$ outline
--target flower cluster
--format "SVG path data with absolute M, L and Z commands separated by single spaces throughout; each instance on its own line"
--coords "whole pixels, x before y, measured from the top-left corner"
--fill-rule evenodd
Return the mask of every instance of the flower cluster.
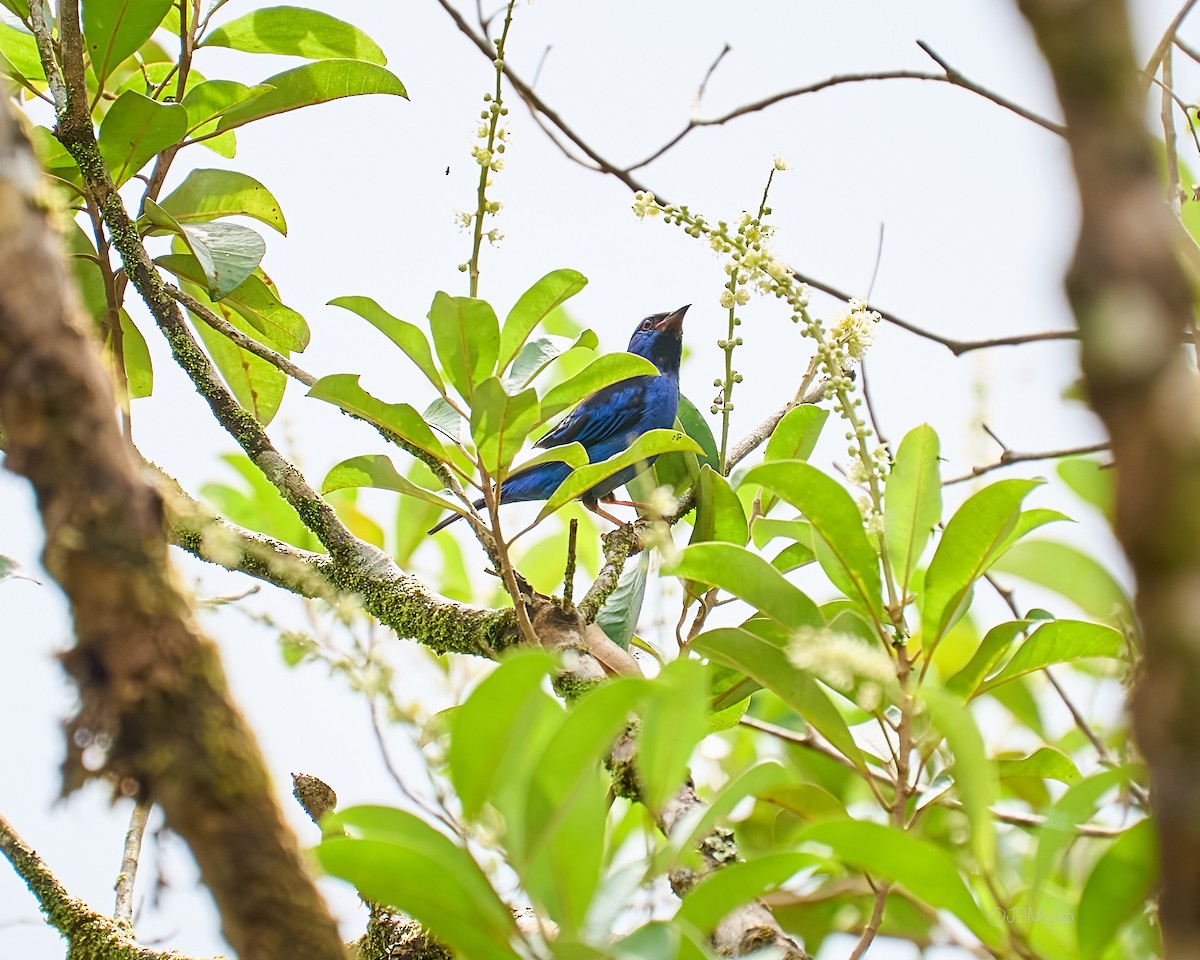
M 793 636 L 787 648 L 788 660 L 797 667 L 810 672 L 831 687 L 850 697 L 864 710 L 873 711 L 881 706 L 884 693 L 896 684 L 895 668 L 888 656 L 880 646 L 871 644 L 860 637 L 836 631 L 811 627 L 801 627 Z

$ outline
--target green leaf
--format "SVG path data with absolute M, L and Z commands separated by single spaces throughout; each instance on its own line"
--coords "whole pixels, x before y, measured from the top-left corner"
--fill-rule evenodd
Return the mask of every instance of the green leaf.
M 268 78 L 262 85 L 274 88 L 255 99 L 234 106 L 224 112 L 217 127 L 217 131 L 227 131 L 262 118 L 344 97 L 371 94 L 387 94 L 408 98 L 403 84 L 386 68 L 360 60 L 322 60 L 295 68 Z
M 99 150 L 110 172 L 115 185 L 119 187 L 142 169 L 151 158 L 161 151 L 182 141 L 186 134 L 188 121 L 187 110 L 180 104 L 162 104 L 133 91 L 127 91 L 119 96 L 109 109 L 101 123 L 98 138 Z
M 848 813 L 842 801 L 819 785 L 810 783 L 799 783 L 771 789 L 760 795 L 761 799 L 785 810 L 797 817 L 813 822 L 840 817 L 847 817 Z
M 801 404 L 786 413 L 776 426 L 768 440 L 764 455 L 764 460 L 807 460 L 815 448 L 823 427 L 828 418 L 829 411 L 812 404 Z
M 972 495 L 958 510 L 947 524 L 925 576 L 925 596 L 922 619 L 923 645 L 932 647 L 965 609 L 973 586 L 997 558 L 1006 538 L 1017 523 L 1023 498 L 1042 481 L 1012 479 L 997 482 Z
M 172 6 L 172 0 L 85 0 L 82 13 L 82 23 L 87 52 L 94 72 L 101 86 L 118 65 L 141 47 L 153 34 Z
M 999 624 L 988 631 L 968 663 L 946 682 L 946 688 L 949 692 L 964 698 L 972 697 L 985 677 L 1001 659 L 1009 646 L 1032 622 L 1027 620 L 1018 620 Z
M 676 914 L 676 920 L 690 923 L 706 935 L 710 935 L 720 921 L 735 909 L 781 887 L 796 874 L 822 862 L 811 854 L 790 852 L 770 854 L 748 862 L 737 862 L 725 865 L 721 869 L 710 873 L 686 895 Z
M 689 453 L 663 455 L 656 463 L 654 469 L 653 486 L 670 485 L 678 495 L 698 481 L 700 469 L 704 464 L 719 472 L 719 453 L 711 428 L 700 412 L 689 399 L 681 394 L 676 420 L 685 433 L 699 444 L 703 451 L 700 455 Z
M 688 763 L 692 750 L 708 733 L 708 703 L 707 672 L 699 661 L 680 658 L 668 663 L 650 685 L 650 694 L 642 705 L 640 714 L 642 724 L 638 737 L 637 766 L 641 801 L 652 811 L 661 811 L 687 777 Z
M 0 555 L 0 582 L 10 579 L 22 579 L 29 580 L 36 583 L 41 583 L 26 571 L 14 560 L 4 555 Z
M 266 251 L 266 244 L 262 237 L 252 229 L 233 223 L 195 223 L 181 225 L 186 243 L 204 271 L 210 296 L 217 301 L 221 300 L 254 274 Z
M 392 432 L 409 443 L 442 460 L 448 459 L 445 449 L 423 418 L 408 403 L 390 404 L 379 400 L 361 388 L 358 375 L 336 374 L 321 378 L 309 390 L 309 396 L 332 403 L 345 411 Z
M 551 389 L 546 393 L 541 402 L 542 420 L 547 421 L 563 411 L 573 407 L 585 397 L 607 386 L 638 376 L 657 376 L 659 371 L 647 358 L 625 353 L 616 353 L 599 356 L 576 375 Z
M 440 393 L 445 393 L 445 387 L 433 358 L 428 340 L 420 328 L 387 312 L 373 299 L 361 296 L 345 296 L 329 301 L 329 305 L 346 309 L 365 319 L 383 333 L 406 354 Z
M 586 349 L 594 349 L 598 342 L 594 333 L 590 330 L 585 330 L 574 338 L 550 335 L 538 337 L 526 343 L 512 362 L 511 368 L 503 379 L 507 390 L 518 390 L 528 386 L 549 363 L 569 350 L 578 347 Z
M 345 460 L 333 467 L 327 475 L 321 486 L 321 494 L 347 488 L 370 487 L 395 491 L 465 516 L 468 512 L 462 505 L 414 483 L 397 472 L 389 457 L 382 455 L 364 455 Z
M 876 823 L 852 820 L 829 820 L 807 828 L 799 834 L 797 841 L 816 843 L 832 848 L 836 857 L 871 873 L 901 884 L 918 900 L 937 909 L 947 910 L 968 927 L 988 948 L 999 949 L 1004 942 L 999 928 L 990 924 L 973 897 L 953 861 L 941 847 L 906 832 Z
M 784 786 L 795 782 L 795 776 L 775 760 L 769 760 L 753 766 L 725 785 L 707 807 L 702 806 L 693 811 L 673 828 L 668 846 L 663 854 L 676 864 L 684 855 L 692 855 L 716 824 L 727 819 L 736 805 L 747 796 L 760 796 Z
M 785 578 L 762 557 L 744 547 L 726 543 L 711 542 L 690 545 L 681 552 L 675 564 L 665 567 L 663 572 L 721 588 L 744 600 L 760 612 L 790 629 L 805 625 L 817 625 L 823 622 L 815 603 L 797 587 Z
M 150 396 L 153 391 L 153 371 L 152 362 L 147 342 L 126 311 L 122 308 L 118 313 L 122 334 L 122 346 L 125 374 L 129 398 L 136 399 Z
M 422 416 L 428 424 L 438 430 L 458 444 L 465 443 L 468 422 L 448 401 L 445 397 L 438 397 L 423 411 Z M 586 463 L 586 452 L 583 457 Z
M 211 169 L 197 169 L 191 171 L 180 185 L 159 204 L 180 223 L 203 222 L 229 216 L 242 215 L 259 220 L 286 236 L 286 223 L 278 202 L 265 186 L 252 177 L 235 171 Z
M 481 462 L 491 476 L 500 476 L 510 465 L 539 418 L 538 394 L 530 387 L 510 397 L 498 377 L 491 377 L 479 384 L 475 390 L 472 404 L 471 431 Z
M 699 450 L 694 441 L 678 431 L 657 429 L 649 431 L 638 438 L 628 449 L 608 459 L 573 471 L 545 504 L 537 518 L 539 522 L 572 500 L 582 496 L 598 484 L 624 469 L 650 460 L 661 453 L 685 450 Z
M 363 31 L 330 15 L 314 10 L 289 6 L 280 6 L 256 10 L 212 30 L 204 37 L 199 46 L 220 46 L 244 52 L 300 56 L 312 60 L 339 58 L 362 61 L 382 66 L 387 62 L 381 48 Z
M 35 38 L 26 30 L 4 23 L 0 23 L 0 70 L 19 80 L 38 81 L 39 87 L 46 83 Z
M 694 544 L 707 541 L 722 541 L 741 546 L 746 544 L 749 536 L 745 512 L 741 502 L 726 478 L 714 470 L 707 463 L 700 468 L 700 478 L 696 489 L 697 495 L 696 519 L 690 543 Z
M 1115 470 L 1106 467 L 1095 459 L 1081 457 L 1064 459 L 1058 463 L 1057 470 L 1059 476 L 1076 495 L 1097 509 L 1110 520 L 1114 514 L 1115 492 Z
M 851 733 L 845 719 L 822 688 L 810 674 L 797 668 L 788 660 L 786 650 L 780 645 L 742 628 L 720 628 L 700 634 L 688 645 L 695 651 L 741 671 L 778 696 L 826 739 L 836 749 L 862 771 L 866 771 L 866 760 Z
M 215 131 L 219 118 L 231 108 L 257 98 L 273 89 L 267 85 L 250 86 L 229 80 L 208 80 L 191 87 L 186 91 L 182 103 L 188 113 L 188 136 L 205 136 Z M 214 137 L 203 142 L 210 146 L 219 138 Z
M 649 566 L 649 554 L 644 551 L 637 563 L 626 566 L 619 578 L 616 589 L 610 594 L 597 614 L 596 623 L 614 643 L 627 650 L 634 634 L 643 604 Z
M 1077 929 L 1080 951 L 1084 957 L 1100 957 L 1111 946 L 1120 927 L 1133 917 L 1145 910 L 1157 881 L 1158 871 L 1158 854 L 1156 833 L 1152 819 L 1145 819 L 1122 833 L 1097 861 L 1083 888 L 1079 904 Z
M 493 374 L 499 343 L 499 326 L 495 313 L 486 301 L 464 297 L 452 297 L 439 291 L 435 296 L 428 315 L 434 347 L 445 370 L 446 377 L 459 393 L 469 401 L 472 397 L 476 384 Z
M 274 365 L 232 343 L 229 339 L 198 318 L 194 318 L 193 326 L 209 353 L 215 365 L 240 405 L 264 426 L 270 423 L 279 408 L 287 383 L 287 377 Z M 225 312 L 225 319 L 237 326 L 235 315 Z M 214 312 L 220 315 L 219 305 L 204 303 Z
M 785 460 L 761 464 L 746 473 L 745 482 L 759 484 L 801 510 L 814 529 L 813 543 L 818 561 L 836 587 L 867 612 L 877 625 L 882 621 L 881 581 L 878 556 L 867 539 L 860 513 L 849 493 L 836 481 L 816 468 L 800 460 Z
M 316 857 L 326 872 L 352 882 L 364 897 L 404 910 L 430 929 L 454 949 L 479 960 L 515 960 L 519 956 L 511 945 L 519 936 L 511 914 L 469 854 L 432 827 L 408 812 L 380 807 L 355 807 L 336 813 L 332 826 L 347 827 L 361 836 L 327 836 L 316 849 Z M 414 876 L 422 877 L 422 883 L 412 883 Z
M 222 307 L 233 308 L 260 336 L 254 337 L 281 352 L 302 351 L 309 345 L 310 332 L 304 317 L 281 302 L 262 277 L 258 270 L 220 300 Z M 207 285 L 207 279 L 198 259 L 188 254 L 168 254 L 155 259 L 155 263 L 179 277 L 194 284 Z
M 970 835 L 971 847 L 982 870 L 989 871 L 994 868 L 996 856 L 996 832 L 990 808 L 996 801 L 998 792 L 996 764 L 987 757 L 982 736 L 970 709 L 957 697 L 931 686 L 922 688 L 922 695 L 936 728 L 942 733 L 954 757 L 953 773 L 959 796 L 971 827 Z
M 1001 780 L 1024 778 L 1049 779 L 1058 781 L 1069 785 L 1079 781 L 1080 774 L 1074 762 L 1064 753 L 1051 747 L 1042 746 L 1026 757 L 1015 759 L 999 758 L 998 763 L 998 773 Z
M 518 355 L 532 331 L 548 314 L 584 288 L 588 282 L 586 277 L 572 269 L 559 269 L 549 273 L 539 280 L 521 296 L 506 317 L 500 336 L 497 370 L 502 374 Z
M 1090 556 L 1069 545 L 1043 540 L 1032 540 L 1014 545 L 995 564 L 996 569 L 1048 588 L 1073 602 L 1089 616 L 1111 623 L 1118 622 L 1131 625 L 1136 623 L 1129 597 L 1111 573 Z
M 307 528 L 295 510 L 255 464 L 244 454 L 225 454 L 221 459 L 238 474 L 244 485 L 242 489 L 228 484 L 206 483 L 201 488 L 202 496 L 214 506 L 219 514 L 242 526 L 308 550 L 322 549 L 314 534 Z
M 1047 622 L 1032 633 L 999 673 L 982 684 L 978 692 L 982 693 L 1018 677 L 1054 664 L 1092 657 L 1121 659 L 1125 650 L 1124 635 L 1109 627 L 1084 621 L 1056 620 Z
M 902 595 L 907 595 L 910 578 L 941 516 L 941 484 L 938 465 L 940 440 L 930 425 L 924 424 L 909 432 L 901 443 L 886 483 L 884 501 L 885 539 L 892 565 L 899 582 Z
M 465 817 L 475 818 L 492 792 L 506 756 L 506 745 L 520 722 L 527 699 L 541 690 L 542 683 L 555 666 L 555 657 L 542 651 L 523 651 L 505 659 L 501 666 L 484 679 L 455 715 L 448 758 L 450 771 Z

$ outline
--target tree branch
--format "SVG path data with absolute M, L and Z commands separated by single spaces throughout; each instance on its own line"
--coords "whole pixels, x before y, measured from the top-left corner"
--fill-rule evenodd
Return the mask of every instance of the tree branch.
M 1034 462 L 1104 452 L 1111 448 L 1107 441 L 1083 446 L 1038 452 L 1018 452 L 1002 446 L 1001 456 L 992 463 L 972 467 L 969 472 L 943 481 L 943 487 L 968 481 L 998 469 L 1019 463 Z
M 132 935 L 134 910 L 133 895 L 145 828 L 152 805 L 144 800 L 137 800 L 134 805 L 124 843 L 121 867 L 115 886 L 115 903 L 113 920 Z

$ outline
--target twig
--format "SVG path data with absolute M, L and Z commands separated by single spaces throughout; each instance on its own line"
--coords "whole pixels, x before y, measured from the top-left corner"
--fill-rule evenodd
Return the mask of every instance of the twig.
M 52 37 L 45 21 L 43 4 L 30 4 L 29 12 L 30 22 L 41 61 L 57 114 L 65 113 L 68 101 L 66 87 L 55 57 Z
M 722 49 L 708 68 L 698 88 L 693 100 L 693 108 L 692 106 L 693 117 L 698 116 L 700 106 L 708 84 L 720 64 L 723 60 L 731 51 L 731 46 L 726 42 Z
M 1174 45 L 1189 57 L 1200 64 L 1200 52 L 1177 36 L 1172 37 Z
M 392 759 L 384 737 L 377 704 L 377 698 L 372 697 L 369 709 L 372 729 L 381 759 L 388 774 L 402 794 L 422 812 L 438 821 L 454 835 L 461 838 L 465 836 L 463 828 L 446 811 L 439 809 L 409 789 Z
M 1198 0 L 1187 0 L 1170 23 L 1148 61 L 1144 70 L 1144 74 L 1151 77 L 1157 73 L 1159 67 L 1176 37 L 1177 31 Z M 1147 80 L 1143 92 L 1148 93 L 1150 84 Z
M 882 882 L 875 890 L 874 906 L 871 917 L 848 960 L 861 960 L 875 938 L 882 920 L 887 899 L 892 885 L 888 882 Z M 866 877 L 870 884 L 870 878 Z
M 133 809 L 125 837 L 121 867 L 115 886 L 115 903 L 113 920 L 132 934 L 133 926 L 133 894 L 144 832 L 152 804 L 144 800 L 137 800 Z
M 1167 200 L 1174 215 L 1179 218 L 1184 197 L 1180 182 L 1180 176 L 1176 130 L 1173 113 L 1173 94 L 1171 89 L 1173 82 L 1172 47 L 1168 45 L 1162 56 L 1161 66 L 1162 70 L 1160 118 L 1163 127 L 1167 184 Z
M 565 609 L 570 610 L 573 606 L 573 593 L 576 568 L 576 554 L 578 530 L 578 518 L 571 518 L 569 525 L 567 558 L 564 576 L 563 598 Z
M 1110 443 L 1102 442 L 1084 446 L 1037 452 L 1017 452 L 1004 447 L 998 460 L 988 464 L 973 467 L 968 473 L 945 480 L 943 486 L 965 482 L 995 470 L 1018 463 L 1032 462 L 1104 452 L 1110 450 Z

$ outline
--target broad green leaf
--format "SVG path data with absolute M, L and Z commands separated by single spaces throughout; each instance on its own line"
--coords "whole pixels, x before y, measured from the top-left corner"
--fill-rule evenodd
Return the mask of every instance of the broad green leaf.
M 41 583 L 21 567 L 21 565 L 14 560 L 4 555 L 0 555 L 0 582 L 10 579 L 22 579 L 29 580 L 36 583 Z
M 586 330 L 574 338 L 551 335 L 540 336 L 529 341 L 523 346 L 503 379 L 507 390 L 519 390 L 529 385 L 552 361 L 571 349 L 578 347 L 589 349 L 595 348 L 598 342 L 594 333 L 590 330 Z
M 815 822 L 822 820 L 849 816 L 842 801 L 819 785 L 811 783 L 798 783 L 772 789 L 760 795 L 763 800 L 781 808 L 800 818 Z
M 1045 508 L 1036 508 L 1021 511 L 1016 522 L 1002 542 L 996 553 L 997 557 L 1001 558 L 1016 544 L 1029 533 L 1047 524 L 1055 522 L 1074 522 L 1071 518 L 1057 510 Z
M 990 808 L 998 796 L 996 764 L 987 757 L 983 740 L 973 715 L 960 698 L 932 686 L 922 688 L 922 695 L 935 725 L 944 737 L 954 757 L 953 772 L 959 796 L 971 827 L 970 838 L 972 849 L 981 868 L 985 871 L 994 869 L 996 856 L 996 832 Z
M 1079 904 L 1077 932 L 1081 954 L 1085 957 L 1099 957 L 1110 947 L 1119 928 L 1131 918 L 1145 910 L 1158 878 L 1158 855 L 1156 831 L 1152 820 L 1146 818 L 1122 833 L 1098 860 L 1084 885 Z
M 499 342 L 499 326 L 495 313 L 486 301 L 464 297 L 452 297 L 439 291 L 435 296 L 428 315 L 434 347 L 445 371 L 446 377 L 464 399 L 471 400 L 476 384 L 490 376 L 494 372 Z
M 344 308 L 365 319 L 383 333 L 405 353 L 440 393 L 445 393 L 445 386 L 434 361 L 428 340 L 422 330 L 415 325 L 391 315 L 371 298 L 359 296 L 345 296 L 329 301 L 329 305 Z
M 456 443 L 461 444 L 466 443 L 466 437 L 468 422 L 448 401 L 445 397 L 438 397 L 423 411 L 422 416 L 430 426 L 438 430 Z M 586 452 L 584 458 L 586 463 Z
M 142 46 L 151 36 L 163 20 L 172 5 L 172 0 L 85 0 L 82 12 L 82 24 L 87 53 L 94 72 L 101 86 L 118 65 Z
M 266 187 L 250 176 L 235 171 L 211 169 L 196 169 L 191 171 L 180 185 L 159 204 L 180 223 L 204 222 L 228 216 L 243 215 L 259 220 L 286 235 L 286 223 L 278 202 Z
M 968 698 L 974 695 L 980 684 L 986 676 L 1001 659 L 1009 646 L 1032 622 L 1027 620 L 1018 620 L 999 624 L 988 631 L 970 661 L 947 681 L 946 690 L 960 697 Z
M 555 667 L 555 658 L 544 651 L 522 651 L 505 659 L 501 666 L 483 680 L 454 716 L 448 761 L 451 775 L 466 817 L 475 818 L 492 792 L 497 779 L 510 774 L 501 768 L 506 755 L 505 745 L 519 725 L 527 698 L 540 691 L 543 682 Z
M 626 450 L 606 460 L 573 471 L 545 504 L 537 518 L 539 522 L 572 500 L 582 496 L 594 487 L 625 468 L 646 462 L 660 454 L 673 451 L 698 450 L 697 444 L 685 435 L 675 430 L 651 430 L 642 435 Z
M 236 156 L 237 148 L 237 140 L 234 131 L 227 131 L 219 134 L 210 134 L 196 141 L 201 143 L 207 149 L 226 159 L 231 159 Z
M 250 101 L 235 105 L 223 113 L 216 130 L 224 132 L 262 118 L 344 97 L 369 94 L 387 94 L 408 98 L 403 84 L 386 68 L 360 60 L 339 60 L 313 62 L 270 77 L 260 85 L 274 88 Z
M 265 426 L 270 423 L 279 408 L 287 383 L 287 377 L 274 365 L 232 343 L 227 337 L 215 330 L 197 316 L 192 324 L 209 353 L 215 365 L 240 405 L 253 415 L 256 420 Z M 236 326 L 241 319 L 227 312 L 224 318 Z M 209 308 L 220 315 L 219 305 L 214 304 Z
M 262 237 L 252 229 L 233 223 L 185 223 L 181 225 L 186 243 L 204 271 L 210 296 L 217 301 L 221 300 L 254 274 L 266 251 L 266 244 Z
M 947 910 L 970 929 L 988 948 L 999 949 L 1004 942 L 1000 929 L 990 924 L 974 898 L 954 862 L 943 848 L 906 832 L 876 823 L 852 820 L 830 820 L 806 828 L 797 838 L 800 843 L 811 842 L 830 847 L 837 857 L 870 873 L 901 884 L 918 900 L 934 908 Z
M 820 614 L 812 600 L 768 563 L 763 557 L 741 546 L 725 543 L 712 542 L 690 545 L 682 550 L 675 564 L 664 567 L 664 572 L 720 588 L 744 600 L 762 613 L 790 629 L 823 623 Z
M 99 150 L 110 172 L 115 185 L 119 187 L 142 169 L 155 154 L 182 141 L 187 132 L 188 116 L 186 109 L 180 104 L 162 104 L 133 91 L 127 91 L 119 96 L 109 109 L 101 123 L 98 138 Z
M 331 495 L 327 500 L 350 532 L 360 539 L 382 549 L 385 549 L 385 535 L 382 527 L 362 511 L 358 504 L 358 489 L 348 488 Z
M 315 850 L 318 861 L 327 872 L 352 882 L 363 896 L 407 912 L 459 952 L 483 960 L 514 960 L 518 956 L 511 944 L 519 937 L 511 913 L 494 891 L 483 872 L 467 852 L 419 818 L 405 811 L 376 807 L 354 807 L 334 815 L 333 827 L 346 827 L 359 836 L 328 836 Z M 414 875 L 422 878 L 422 883 L 412 883 Z
M 1124 624 L 1136 623 L 1129 597 L 1111 573 L 1090 556 L 1067 544 L 1041 540 L 1032 540 L 1015 544 L 997 561 L 995 568 L 1050 589 L 1076 604 L 1089 616 L 1111 623 L 1119 621 Z
M 1080 457 L 1064 459 L 1058 463 L 1057 470 L 1059 476 L 1076 495 L 1094 507 L 1107 517 L 1112 519 L 1115 496 L 1115 471 L 1106 467 L 1098 461 L 1090 458 Z
M 768 760 L 754 765 L 725 785 L 707 807 L 701 806 L 680 820 L 672 830 L 668 847 L 664 853 L 674 864 L 683 856 L 694 854 L 702 839 L 710 833 L 716 824 L 726 819 L 741 800 L 748 796 L 760 796 L 796 781 L 796 776 L 774 760 Z
M 883 618 L 879 559 L 866 536 L 861 515 L 851 496 L 839 483 L 816 468 L 800 460 L 781 460 L 762 464 L 746 472 L 745 482 L 759 484 L 801 510 L 813 528 L 813 544 L 818 561 L 835 586 L 864 609 L 877 625 Z
M 122 308 L 118 313 L 122 334 L 122 350 L 127 388 L 130 399 L 136 399 L 150 396 L 153 391 L 153 371 L 151 358 L 147 342 L 126 311 Z
M 563 462 L 575 469 L 588 465 L 589 462 L 586 449 L 576 441 L 572 443 L 554 447 L 539 451 L 537 455 L 523 462 L 511 472 L 510 477 L 543 463 L 550 462 Z
M 29 9 L 28 0 L 0 0 L 0 4 L 21 19 L 28 19 L 29 15 Z
M 310 332 L 304 317 L 282 303 L 265 281 L 260 271 L 256 271 L 219 301 L 222 306 L 231 308 L 261 335 L 255 338 L 282 352 L 303 351 L 309 344 Z M 198 259 L 188 254 L 169 254 L 156 258 L 155 263 L 193 285 L 207 285 L 207 279 Z
M 948 522 L 926 574 L 922 621 L 923 645 L 932 647 L 964 610 L 974 583 L 985 573 L 998 556 L 1001 548 L 1019 518 L 1022 499 L 1042 481 L 1013 479 L 996 482 L 972 495 Z
M 493 477 L 500 476 L 510 465 L 539 418 L 537 393 L 530 387 L 510 397 L 498 377 L 490 377 L 478 385 L 473 396 L 471 423 L 472 436 L 482 464 Z
M 751 532 L 755 546 L 761 549 L 776 538 L 785 538 L 807 546 L 811 549 L 812 536 L 813 534 L 811 524 L 804 520 L 780 520 L 759 516 L 754 519 Z
M 750 902 L 780 887 L 800 871 L 820 864 L 820 859 L 806 853 L 789 852 L 766 855 L 748 862 L 737 862 L 725 865 L 719 870 L 713 871 L 688 893 L 678 908 L 675 919 L 692 924 L 704 935 L 710 935 L 720 921 L 737 907 Z
M 187 89 L 182 102 L 188 113 L 188 136 L 205 136 L 215 131 L 219 118 L 228 110 L 237 105 L 244 104 L 268 92 L 272 88 L 266 85 L 251 86 L 228 80 L 208 80 Z M 212 138 L 204 142 L 210 147 L 217 138 Z
M 244 487 L 235 487 L 228 484 L 208 483 L 201 486 L 202 497 L 214 506 L 219 514 L 242 526 L 308 550 L 322 550 L 314 534 L 306 527 L 298 514 L 260 469 L 243 454 L 225 454 L 220 458 L 240 477 Z
M 327 475 L 321 486 L 322 494 L 346 488 L 369 487 L 395 491 L 464 516 L 468 513 L 462 505 L 416 484 L 399 474 L 389 458 L 383 455 L 363 455 L 346 460 L 334 466 Z
M 658 370 L 650 361 L 642 357 L 625 353 L 618 353 L 599 356 L 576 375 L 549 390 L 542 399 L 541 408 L 543 422 L 572 407 L 587 396 L 607 386 L 638 376 L 658 376 Z
M 339 58 L 362 61 L 382 66 L 387 62 L 381 48 L 363 31 L 328 14 L 311 9 L 289 6 L 279 6 L 255 10 L 209 31 L 199 46 L 220 46 L 244 52 L 300 56 L 312 60 Z
M 507 316 L 500 334 L 499 352 L 497 369 L 502 375 L 518 355 L 529 336 L 544 317 L 586 286 L 588 279 L 574 269 L 560 269 L 551 272 L 540 279 L 520 297 Z
M 440 513 L 438 507 L 414 495 L 397 499 L 394 528 L 395 534 L 393 553 L 396 563 L 403 569 L 411 569 L 411 559 L 416 550 L 426 542 L 428 529 L 438 520 Z M 421 461 L 414 461 L 407 472 L 407 477 L 417 488 L 430 493 L 441 485 L 427 465 Z
M 844 718 L 822 688 L 811 675 L 791 664 L 783 647 L 747 630 L 739 628 L 720 628 L 704 632 L 693 639 L 689 645 L 694 651 L 741 671 L 777 695 L 825 738 L 834 747 L 861 770 L 867 769 L 865 757 L 855 741 Z
M 0 22 L 0 70 L 19 80 L 37 81 L 39 89 L 46 82 L 35 38 L 26 30 Z
M 749 536 L 745 512 L 741 502 L 726 478 L 706 464 L 701 467 L 699 482 L 696 489 L 697 503 L 695 524 L 690 542 L 694 544 L 707 541 L 720 541 L 742 546 L 746 544 Z
M 998 773 L 1001 780 L 1024 778 L 1051 779 L 1070 785 L 1080 780 L 1080 774 L 1074 762 L 1064 753 L 1051 747 L 1042 746 L 1026 757 L 1014 759 L 998 758 Z
M 405 403 L 395 404 L 380 401 L 359 386 L 359 375 L 336 374 L 321 378 L 309 390 L 309 396 L 332 403 L 345 411 L 392 432 L 409 443 L 442 460 L 448 459 L 445 448 L 414 408 Z
M 1124 635 L 1109 627 L 1084 621 L 1055 620 L 1038 627 L 1020 647 L 1000 672 L 983 683 L 979 689 L 980 693 L 986 692 L 999 685 L 1026 674 L 1054 664 L 1095 657 L 1121 660 L 1125 650 Z
M 767 442 L 764 454 L 764 460 L 807 460 L 815 448 L 823 427 L 828 418 L 829 411 L 812 404 L 801 404 L 786 413 L 776 426 Z
M 910 578 L 941 516 L 941 484 L 938 466 L 939 440 L 935 431 L 926 423 L 909 432 L 902 441 L 886 482 L 884 501 L 885 538 L 891 562 L 903 595 L 907 595 Z
M 719 472 L 719 452 L 711 428 L 700 412 L 686 396 L 681 395 L 677 412 L 677 423 L 685 433 L 699 444 L 703 452 L 699 454 L 685 453 L 664 455 L 656 462 L 653 472 L 653 487 L 669 484 L 678 495 L 698 481 L 700 468 L 705 465 Z
M 595 621 L 612 641 L 624 649 L 628 649 L 637 625 L 643 603 L 649 568 L 649 553 L 644 551 L 638 562 L 627 565 L 619 577 L 616 589 L 611 593 L 599 611 Z
M 680 658 L 667 664 L 651 684 L 640 711 L 641 727 L 638 737 L 637 768 L 642 802 L 652 811 L 661 811 L 687 777 L 688 761 L 693 749 L 708 733 L 708 696 L 706 671 L 699 661 Z

